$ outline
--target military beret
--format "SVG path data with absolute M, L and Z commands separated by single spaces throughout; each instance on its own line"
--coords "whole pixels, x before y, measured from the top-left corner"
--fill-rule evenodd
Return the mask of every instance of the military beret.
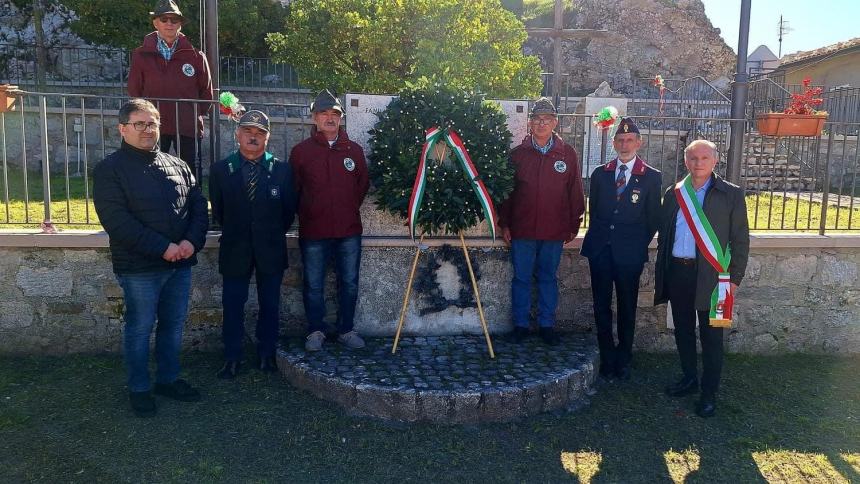
M 626 117 L 621 120 L 617 130 L 615 134 L 621 134 L 632 133 L 639 134 L 640 132 L 637 125 L 631 118 Z

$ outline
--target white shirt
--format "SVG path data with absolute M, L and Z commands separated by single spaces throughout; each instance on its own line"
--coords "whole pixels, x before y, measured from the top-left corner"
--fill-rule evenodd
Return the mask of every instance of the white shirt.
M 637 158 L 635 155 L 632 159 L 627 162 L 623 162 L 619 159 L 617 159 L 618 163 L 615 170 L 615 175 L 614 180 L 617 180 L 618 176 L 619 176 L 621 164 L 626 166 L 625 177 L 625 186 L 629 182 L 631 173 L 634 165 Z

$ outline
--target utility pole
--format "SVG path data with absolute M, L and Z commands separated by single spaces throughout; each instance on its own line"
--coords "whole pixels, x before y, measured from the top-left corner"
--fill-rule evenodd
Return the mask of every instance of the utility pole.
M 209 63 L 215 103 L 211 108 L 210 115 L 210 164 L 220 160 L 220 149 L 219 110 L 217 104 L 220 94 L 220 59 L 218 37 L 218 0 L 202 0 L 203 11 L 202 13 L 204 29 L 205 43 L 204 49 Z
M 732 86 L 730 143 L 727 161 L 726 174 L 729 181 L 740 185 L 740 179 L 746 118 L 746 108 L 748 93 L 748 81 L 747 64 L 750 18 L 751 0 L 741 0 L 739 35 L 737 54 L 736 70 Z

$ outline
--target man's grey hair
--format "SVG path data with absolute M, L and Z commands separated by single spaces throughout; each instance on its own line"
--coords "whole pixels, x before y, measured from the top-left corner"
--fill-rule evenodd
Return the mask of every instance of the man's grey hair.
M 127 124 L 131 115 L 136 112 L 149 112 L 155 118 L 160 121 L 160 114 L 155 105 L 145 99 L 135 98 L 125 103 L 120 109 L 118 114 L 119 124 Z
M 712 142 L 708 140 L 704 139 L 697 139 L 692 142 L 685 148 L 684 153 L 685 159 L 687 158 L 687 154 L 694 149 L 700 145 L 704 145 L 708 147 L 712 150 L 713 158 L 717 159 L 719 155 L 718 153 L 717 146 Z

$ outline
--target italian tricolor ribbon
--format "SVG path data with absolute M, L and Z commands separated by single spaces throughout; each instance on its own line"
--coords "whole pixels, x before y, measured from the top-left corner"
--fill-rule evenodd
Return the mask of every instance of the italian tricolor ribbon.
M 731 291 L 730 275 L 728 270 L 731 259 L 731 251 L 729 246 L 723 249 L 701 205 L 696 197 L 691 178 L 689 175 L 675 185 L 674 192 L 681 211 L 694 237 L 697 248 L 703 256 L 718 273 L 718 282 L 712 293 L 709 318 L 711 327 L 730 327 L 732 320 L 732 312 L 734 296 Z
M 427 169 L 428 157 L 436 143 L 442 140 L 450 147 L 461 167 L 466 177 L 478 198 L 487 222 L 491 237 L 495 240 L 495 209 L 491 197 L 476 168 L 464 144 L 455 131 L 451 130 L 444 132 L 438 127 L 432 127 L 426 131 L 424 143 L 408 207 L 408 219 L 410 230 L 410 234 L 414 240 L 418 224 L 418 215 L 421 207 L 427 184 Z

